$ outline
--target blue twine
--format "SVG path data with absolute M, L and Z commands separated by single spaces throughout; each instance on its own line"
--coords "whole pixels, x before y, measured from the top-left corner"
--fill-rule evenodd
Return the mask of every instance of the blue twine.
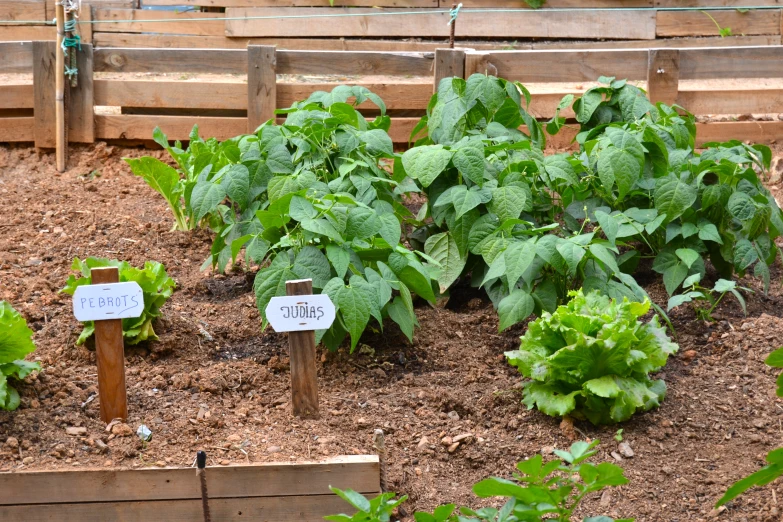
M 447 26 L 451 26 L 456 20 L 459 13 L 462 7 L 462 3 L 460 3 L 454 8 L 449 11 L 450 17 L 451 17 L 449 22 L 448 22 Z

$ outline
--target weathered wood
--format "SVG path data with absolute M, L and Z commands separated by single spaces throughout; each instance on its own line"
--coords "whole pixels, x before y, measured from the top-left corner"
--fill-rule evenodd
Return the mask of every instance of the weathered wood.
M 764 47 L 703 48 L 695 49 L 683 49 L 680 53 L 680 79 L 743 78 L 779 78 L 783 76 L 783 47 L 777 46 Z
M 547 0 L 545 4 L 540 8 L 542 10 L 554 8 L 596 8 L 619 7 L 652 7 L 654 0 Z M 530 7 L 524 2 L 520 2 L 516 0 L 462 0 L 463 8 L 506 8 L 523 9 Z M 451 7 L 453 0 L 440 0 L 440 7 Z
M 334 51 L 298 51 L 288 50 L 277 52 L 277 74 L 284 74 L 375 75 L 394 76 L 431 76 L 433 72 L 434 53 L 401 53 L 363 52 L 357 51 L 349 53 Z
M 34 91 L 32 83 L 17 84 L 0 85 L 0 109 L 28 109 L 34 107 Z
M 95 5 L 93 11 L 94 20 L 100 22 L 94 24 L 93 30 L 95 33 L 104 32 L 141 33 L 145 32 L 156 33 L 201 35 L 223 36 L 225 28 L 225 21 L 213 19 L 225 17 L 222 13 L 181 12 L 172 11 L 99 8 Z M 118 22 L 123 20 L 134 20 L 131 22 Z M 166 22 L 160 22 L 156 20 L 166 20 Z
M 0 0 L 0 21 L 45 21 L 45 2 L 42 0 Z
M 62 503 L 129 502 L 171 500 L 200 500 L 199 482 L 192 468 L 148 468 L 137 470 L 95 470 L 81 471 L 67 470 L 0 474 L 0 486 L 5 491 L 0 504 L 13 505 L 58 504 Z M 330 494 L 329 485 L 343 488 L 350 488 L 363 493 L 377 492 L 379 483 L 379 465 L 377 455 L 330 457 L 320 462 L 266 463 L 208 468 L 210 499 L 264 497 L 277 497 Z
M 332 7 L 329 0 L 208 0 L 144 0 L 144 6 L 156 5 L 161 6 L 191 5 L 217 7 Z M 334 7 L 402 7 L 406 8 L 427 7 L 438 7 L 438 0 L 334 0 Z
M 479 73 L 482 74 L 497 75 L 497 68 L 489 62 L 490 52 L 483 52 L 467 51 L 465 57 L 465 61 L 464 74 L 465 78 L 469 78 L 473 74 Z
M 450 77 L 463 77 L 465 73 L 465 50 L 461 49 L 437 49 L 435 56 L 435 63 L 433 87 L 433 92 L 437 92 L 438 87 L 442 79 Z
M 739 139 L 745 140 L 754 143 L 764 143 L 768 144 L 783 141 L 783 121 L 749 121 L 747 122 L 729 122 L 707 123 L 697 124 L 697 145 L 715 141 L 720 142 Z
M 56 146 L 55 131 L 56 120 L 55 109 L 55 83 L 56 49 L 55 41 L 35 41 L 33 45 L 33 65 L 34 105 L 35 131 L 35 146 L 41 148 L 52 148 Z
M 139 0 L 90 0 L 91 4 L 96 7 L 109 8 L 139 9 Z M 46 18 L 50 19 L 54 18 L 54 12 L 56 0 L 45 0 L 47 13 Z
M 316 361 L 316 354 L 315 331 L 296 331 L 288 332 L 291 381 L 292 407 L 294 416 L 304 418 L 318 418 L 319 414 L 318 389 Z M 312 279 L 286 281 L 286 295 L 291 296 L 305 296 L 312 295 Z
M 491 72 L 497 76 L 526 83 L 571 82 L 594 81 L 601 75 L 610 76 L 632 80 L 646 80 L 648 51 L 641 50 L 597 50 L 577 51 L 559 50 L 537 51 L 492 51 L 486 53 L 486 62 L 492 65 Z M 470 52 L 466 56 L 470 59 Z M 466 74 L 470 70 L 466 67 Z
M 101 419 L 107 423 L 118 418 L 123 420 L 127 419 L 127 400 L 125 380 L 123 331 L 121 319 L 95 321 L 95 339 L 99 396 Z M 115 283 L 119 282 L 119 275 L 117 267 L 91 268 L 91 284 L 98 284 Z
M 685 36 L 716 36 L 720 34 L 716 22 L 722 28 L 731 28 L 733 34 L 755 35 L 766 34 L 781 34 L 781 10 L 754 10 L 742 13 L 734 10 L 716 11 L 658 11 L 657 16 L 657 25 L 656 34 L 660 37 Z M 714 22 L 710 17 L 714 18 Z
M 92 13 L 92 5 L 88 3 L 82 3 L 79 12 L 79 21 L 78 28 L 82 44 L 83 43 L 93 43 L 93 24 L 90 22 L 93 20 Z
M 308 50 L 375 51 L 406 52 L 432 52 L 447 45 L 447 40 L 436 41 L 344 39 L 288 38 L 238 38 L 203 36 L 116 33 L 98 33 L 93 37 L 97 47 L 150 48 L 181 48 L 244 49 L 249 45 L 276 45 L 277 49 Z M 569 40 L 533 42 L 496 40 L 492 41 L 475 41 L 457 38 L 459 47 L 479 50 L 501 50 L 505 49 L 524 50 L 569 49 L 601 49 L 709 47 L 753 46 L 781 45 L 781 35 L 756 35 L 752 36 L 674 38 L 651 40 L 580 41 Z
M 8 26 L 0 25 L 0 44 L 8 42 L 30 41 L 43 40 L 56 40 L 56 28 L 50 25 L 48 26 Z
M 163 52 L 158 49 L 99 49 L 94 51 L 94 72 L 180 72 L 226 74 L 243 74 L 247 72 L 247 54 L 246 50 L 173 49 Z
M 274 46 L 260 46 L 250 45 L 248 49 L 247 102 L 247 132 L 252 133 L 263 123 L 268 120 L 274 118 L 274 114 L 277 104 L 276 50 Z
M 657 7 L 701 7 L 705 8 L 716 7 L 737 7 L 760 6 L 783 6 L 783 0 L 655 0 L 654 5 Z
M 33 142 L 35 138 L 35 117 L 7 117 L 5 118 L 0 118 L 0 143 L 7 142 Z
M 717 89 L 713 87 L 702 89 L 689 89 L 680 91 L 676 102 L 695 114 L 704 115 L 763 114 L 778 114 L 783 112 L 783 89 L 774 87 L 770 88 L 727 88 Z
M 649 98 L 653 103 L 662 102 L 671 105 L 676 103 L 679 85 L 679 49 L 652 49 L 649 51 L 648 64 L 647 89 Z
M 33 44 L 30 40 L 26 42 L 0 42 L 0 74 L 8 74 L 33 73 Z
M 227 8 L 226 13 L 226 36 L 253 37 L 294 37 L 303 35 L 323 37 L 406 37 L 449 36 L 449 14 L 442 9 L 430 10 L 427 15 L 404 16 L 372 16 L 377 10 L 358 8 Z M 463 37 L 522 38 L 655 39 L 655 13 L 649 12 L 612 11 L 546 12 L 530 10 L 520 10 L 515 12 L 462 12 L 459 16 L 458 36 Z M 283 16 L 325 15 L 326 14 L 365 14 L 370 16 L 356 16 L 325 18 L 275 18 Z M 242 19 L 249 17 L 265 17 L 271 17 L 266 19 Z M 401 10 L 388 9 L 383 12 L 393 13 Z
M 92 66 L 93 62 L 93 48 L 91 44 L 83 44 L 80 51 L 76 52 L 78 73 L 78 83 L 76 87 L 70 87 L 68 114 L 68 142 L 94 143 L 95 139 L 94 120 L 94 97 L 93 93 L 94 83 Z
M 0 519 L 9 521 L 40 522 L 105 522 L 109 521 L 144 522 L 164 520 L 168 522 L 191 522 L 203 519 L 201 500 L 168 500 L 155 502 L 135 502 L 12 506 L 0 507 Z M 325 515 L 349 511 L 344 501 L 335 495 L 315 495 L 298 497 L 262 497 L 239 499 L 209 499 L 211 520 L 223 522 L 240 522 L 248 520 L 256 520 L 266 522 L 322 522 Z M 213 484 L 210 471 L 210 489 Z

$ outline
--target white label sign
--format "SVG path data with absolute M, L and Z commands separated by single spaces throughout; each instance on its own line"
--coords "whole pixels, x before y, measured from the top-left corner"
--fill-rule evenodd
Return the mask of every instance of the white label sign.
M 144 309 L 143 294 L 141 287 L 135 282 L 87 285 L 77 287 L 73 297 L 74 314 L 77 320 L 82 321 L 119 319 L 140 317 Z
M 276 332 L 300 331 L 326 329 L 330 327 L 335 319 L 335 307 L 328 295 L 323 294 L 317 295 L 308 295 L 273 297 L 267 306 L 265 311 L 267 319 Z

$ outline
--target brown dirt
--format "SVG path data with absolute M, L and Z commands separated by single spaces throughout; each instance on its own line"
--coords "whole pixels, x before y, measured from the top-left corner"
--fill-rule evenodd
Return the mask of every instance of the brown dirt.
M 431 509 L 440 502 L 477 505 L 470 485 L 489 475 L 509 476 L 516 461 L 571 444 L 556 420 L 520 405 L 520 376 L 504 362 L 502 352 L 517 347 L 522 325 L 498 335 L 496 315 L 485 297 L 456 289 L 447 308 L 418 307 L 420 326 L 411 345 L 393 324 L 366 336 L 357 355 L 320 353 L 321 420 L 292 420 L 285 335 L 261 331 L 251 286 L 242 272 L 221 276 L 198 271 L 211 245 L 207 232 L 169 233 L 172 221 L 164 202 L 119 160 L 151 152 L 101 145 L 73 150 L 70 171 L 57 174 L 52 156 L 24 147 L 0 147 L 0 199 L 4 210 L 0 228 L 0 299 L 8 300 L 26 317 L 34 331 L 43 370 L 20 386 L 22 405 L 17 412 L 0 413 L 0 471 L 101 467 L 188 466 L 198 449 L 206 449 L 213 464 L 310 459 L 328 455 L 372 453 L 372 430 L 382 427 L 387 435 L 390 489 L 410 495 L 406 510 Z M 760 467 L 765 453 L 781 444 L 783 406 L 774 393 L 776 372 L 762 364 L 766 355 L 780 345 L 783 317 L 780 269 L 774 268 L 771 294 L 750 296 L 748 317 L 729 299 L 719 308 L 716 324 L 701 323 L 688 308 L 673 314 L 681 349 L 664 370 L 670 393 L 660 409 L 634 418 L 620 427 L 636 455 L 621 462 L 632 483 L 586 502 L 586 513 L 637 518 L 639 522 L 701 520 L 780 521 L 777 499 L 783 492 L 778 483 L 744 495 L 719 515 L 710 511 L 728 484 Z M 137 437 L 107 434 L 98 414 L 98 400 L 86 401 L 97 392 L 94 353 L 74 345 L 81 325 L 73 318 L 68 297 L 57 293 L 64 284 L 73 257 L 90 255 L 125 259 L 139 266 L 146 260 L 162 261 L 179 286 L 156 327 L 161 342 L 126 350 L 131 430 L 143 423 L 153 430 L 153 440 L 144 446 Z M 600 460 L 613 460 L 616 427 L 597 428 L 577 422 L 577 435 L 601 439 Z M 440 439 L 470 432 L 474 437 L 449 454 Z M 664 292 L 652 276 L 639 277 L 659 304 L 664 302 Z M 85 436 L 67 436 L 65 427 L 85 426 Z M 20 441 L 19 448 L 5 442 L 10 436 Z

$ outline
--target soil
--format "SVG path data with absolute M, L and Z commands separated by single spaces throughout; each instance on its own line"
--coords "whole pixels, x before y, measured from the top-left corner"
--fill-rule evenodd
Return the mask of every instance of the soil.
M 520 375 L 504 362 L 503 352 L 517 347 L 523 324 L 499 334 L 496 313 L 483 295 L 458 287 L 444 307 L 417 306 L 420 325 L 411 344 L 392 323 L 367 334 L 355 354 L 319 352 L 320 420 L 296 420 L 291 413 L 286 335 L 261 330 L 250 281 L 241 270 L 224 276 L 198 270 L 210 249 L 208 232 L 170 232 L 172 220 L 164 200 L 131 173 L 120 157 L 150 154 L 163 158 L 163 152 L 100 145 L 72 148 L 71 169 L 57 174 L 53 155 L 25 147 L 0 146 L 0 298 L 11 302 L 30 322 L 38 349 L 33 355 L 44 368 L 18 386 L 23 400 L 17 412 L 0 412 L 0 471 L 192 465 L 196 449 L 206 449 L 212 465 L 312 459 L 333 455 L 373 453 L 373 430 L 381 427 L 386 435 L 389 488 L 408 495 L 407 513 L 448 502 L 479 506 L 470 486 L 489 475 L 509 477 L 517 461 L 572 443 L 558 420 L 527 409 L 520 403 Z M 742 283 L 757 290 L 749 299 L 747 318 L 735 301 L 726 299 L 717 310 L 715 323 L 700 322 L 687 306 L 672 314 L 681 349 L 661 374 L 670 388 L 660 409 L 637 416 L 621 426 L 598 427 L 576 422 L 576 437 L 602 440 L 597 460 L 620 461 L 631 483 L 587 500 L 582 516 L 600 514 L 646 521 L 780 521 L 783 490 L 778 483 L 749 492 L 718 513 L 712 506 L 731 483 L 762 466 L 765 453 L 782 444 L 783 404 L 775 395 L 776 372 L 762 364 L 767 354 L 781 345 L 783 306 L 781 267 L 774 267 L 772 288 L 766 297 L 754 279 Z M 126 259 L 137 266 L 148 260 L 161 261 L 179 285 L 155 327 L 161 341 L 126 349 L 130 428 L 107 432 L 99 417 L 94 351 L 75 344 L 81 325 L 73 318 L 69 297 L 58 293 L 70 272 L 72 258 L 92 256 Z M 658 304 L 665 304 L 665 293 L 654 275 L 642 273 L 639 277 Z M 621 458 L 615 435 L 618 427 L 635 456 Z M 441 440 L 463 434 L 470 434 L 451 454 Z M 152 441 L 144 444 L 133 433 L 141 423 L 152 429 Z M 69 435 L 65 428 L 85 427 L 83 434 Z

